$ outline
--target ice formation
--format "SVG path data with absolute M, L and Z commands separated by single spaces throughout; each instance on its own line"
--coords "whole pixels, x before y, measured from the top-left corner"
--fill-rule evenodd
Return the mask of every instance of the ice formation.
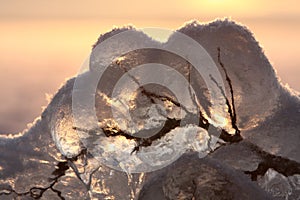
M 93 119 L 89 112 L 85 112 L 78 118 L 74 119 L 73 107 L 75 78 L 68 80 L 52 99 L 40 118 L 36 120 L 30 128 L 17 136 L 0 135 L 0 199 L 7 199 L 186 199 L 201 199 L 202 195 L 212 199 L 293 199 L 298 199 L 300 192 L 300 154 L 299 143 L 300 99 L 297 93 L 282 86 L 269 62 L 253 36 L 247 28 L 227 20 L 218 20 L 209 24 L 189 23 L 178 30 L 201 44 L 211 57 L 218 68 L 224 81 L 224 91 L 212 75 L 212 81 L 222 92 L 219 111 L 213 110 L 205 82 L 200 76 L 196 76 L 190 64 L 183 58 L 171 53 L 153 49 L 147 49 L 129 52 L 115 60 L 105 72 L 104 78 L 100 80 L 94 98 L 94 106 L 98 124 L 89 124 Z M 191 87 L 179 88 L 183 92 L 178 97 L 168 89 L 151 84 L 142 87 L 139 83 L 140 79 L 132 75 L 126 77 L 132 84 L 137 86 L 137 90 L 117 90 L 113 93 L 114 83 L 135 67 L 150 62 L 157 62 L 174 68 L 185 77 L 192 77 Z M 146 44 L 155 46 L 175 44 L 179 37 L 174 33 L 164 45 L 154 40 L 132 27 L 124 27 L 101 35 L 94 47 L 90 60 L 90 68 L 82 69 L 79 77 L 80 81 L 88 81 L 105 60 L 97 55 L 97 47 L 113 35 L 129 30 Z M 226 117 L 218 121 L 216 113 L 226 111 Z M 199 159 L 199 151 L 207 156 L 203 159 Z M 112 52 L 107 50 L 103 55 L 110 57 Z M 168 81 L 172 84 L 174 75 L 170 75 Z M 171 162 L 161 163 L 171 157 Z M 159 135 L 151 135 L 153 130 Z M 112 113 L 111 106 L 115 109 Z

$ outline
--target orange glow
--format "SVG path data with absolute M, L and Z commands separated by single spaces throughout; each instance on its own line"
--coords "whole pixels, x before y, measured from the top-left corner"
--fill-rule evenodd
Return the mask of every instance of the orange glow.
M 221 14 L 227 16 L 237 16 L 235 15 L 244 16 L 248 16 L 253 14 L 251 11 L 251 13 L 248 11 L 259 8 L 257 5 L 258 2 L 254 0 L 255 1 L 246 1 L 226 0 L 206 0 L 196 1 L 196 0 L 190 3 L 195 8 L 204 8 L 200 10 L 203 12 L 207 15 L 213 15 L 217 14 L 219 15 Z M 258 14 L 257 12 L 256 15 Z
M 0 99 L 0 127 L 4 130 L 10 130 L 4 127 L 16 127 L 15 132 L 24 128 L 26 123 L 30 122 L 41 113 L 41 105 L 46 105 L 45 93 L 53 94 L 66 78 L 75 75 L 91 50 L 91 46 L 95 43 L 100 34 L 109 31 L 115 26 L 122 26 L 126 24 L 132 24 L 139 28 L 150 27 L 160 27 L 168 29 L 176 29 L 181 26 L 187 21 L 194 19 L 204 22 L 210 21 L 216 18 L 229 17 L 248 26 L 264 49 L 267 56 L 274 65 L 283 81 L 289 83 L 293 88 L 300 90 L 299 78 L 300 72 L 298 55 L 300 54 L 300 25 L 300 8 L 296 0 L 281 1 L 261 0 L 247 0 L 243 1 L 227 0 L 191 0 L 183 1 L 179 0 L 167 1 L 152 0 L 147 2 L 135 0 L 131 1 L 107 1 L 104 5 L 102 1 L 88 0 L 83 3 L 77 0 L 57 1 L 59 0 L 45 1 L 28 0 L 27 2 L 13 0 L 0 2 L 0 88 L 2 92 Z

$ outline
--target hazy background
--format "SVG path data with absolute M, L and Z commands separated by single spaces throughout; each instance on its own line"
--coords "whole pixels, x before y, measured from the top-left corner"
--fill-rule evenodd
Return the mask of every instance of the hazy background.
M 293 88 L 300 91 L 300 7 L 296 0 L 278 1 L 264 0 L 246 0 L 242 1 L 224 0 L 174 0 L 130 1 L 111 1 L 81 0 L 22 0 L 0 0 L 0 88 L 1 92 L 0 99 L 0 132 L 17 132 L 23 130 L 28 122 L 32 122 L 34 118 L 40 115 L 43 106 L 47 106 L 46 93 L 54 94 L 61 84 L 69 77 L 75 75 L 90 52 L 91 46 L 96 40 L 100 34 L 110 30 L 115 26 L 121 26 L 125 24 L 132 24 L 138 27 L 159 27 L 175 29 L 181 26 L 187 21 L 194 19 L 205 22 L 218 18 L 229 17 L 245 25 L 252 31 L 280 76 L 283 82 L 288 84 Z

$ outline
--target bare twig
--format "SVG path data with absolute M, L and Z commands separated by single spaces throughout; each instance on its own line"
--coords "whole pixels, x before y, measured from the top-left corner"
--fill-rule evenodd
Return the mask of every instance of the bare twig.
M 218 62 L 221 67 L 223 70 L 225 74 L 226 80 L 228 84 L 230 89 L 231 99 L 231 106 L 228 99 L 225 95 L 224 91 L 222 91 L 222 88 L 218 86 L 221 90 L 222 93 L 226 99 L 226 103 L 228 107 L 228 110 L 230 115 L 232 127 L 235 129 L 237 135 L 238 133 L 239 135 L 240 131 L 237 125 L 237 119 L 235 106 L 234 97 L 233 89 L 231 80 L 223 63 L 221 60 L 221 50 L 219 46 L 218 49 Z M 216 81 L 215 83 L 217 84 Z

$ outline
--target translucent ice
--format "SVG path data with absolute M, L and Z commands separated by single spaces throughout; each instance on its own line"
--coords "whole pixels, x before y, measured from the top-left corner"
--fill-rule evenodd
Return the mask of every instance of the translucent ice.
M 279 199 L 297 199 L 299 195 L 300 154 L 299 150 L 300 108 L 299 95 L 283 86 L 278 80 L 272 67 L 250 32 L 246 28 L 228 20 L 218 21 L 205 25 L 194 22 L 190 23 L 178 30 L 201 44 L 211 57 L 217 67 L 224 82 L 223 89 L 214 76 L 210 76 L 213 84 L 218 89 L 214 92 L 225 92 L 217 98 L 218 106 L 214 108 L 210 99 L 215 93 L 209 92 L 204 78 L 196 74 L 185 56 L 181 57 L 173 53 L 150 49 L 128 52 L 120 57 L 114 58 L 128 46 L 112 46 L 100 54 L 97 49 L 106 39 L 125 31 L 130 30 L 137 38 L 132 47 L 139 46 L 139 40 L 154 47 L 171 46 L 177 43 L 179 35 L 173 34 L 165 44 L 152 40 L 146 35 L 132 27 L 116 29 L 99 37 L 89 61 L 90 65 L 81 70 L 79 77 L 68 80 L 53 98 L 39 119 L 27 130 L 17 135 L 0 134 L 0 199 L 24 199 L 40 198 L 49 199 L 150 199 L 155 196 L 162 199 L 186 197 L 197 199 L 208 191 L 223 192 L 217 188 L 225 188 L 228 193 L 222 193 L 224 199 L 234 197 L 237 191 L 242 191 L 245 199 L 250 199 L 257 194 L 269 198 L 262 189 Z M 163 74 L 167 82 L 180 91 L 178 96 L 166 88 L 148 83 L 142 88 L 140 84 L 141 71 L 129 71 L 138 66 L 150 62 L 170 66 L 188 80 L 190 76 L 190 88 L 182 82 L 178 87 L 174 76 L 180 79 L 175 73 L 170 76 L 163 71 L 156 76 Z M 74 85 L 76 81 L 89 82 L 101 67 L 107 64 L 111 66 L 105 70 L 94 91 L 89 87 L 82 93 Z M 83 99 L 92 94 L 90 107 L 96 111 L 94 115 L 83 105 L 74 103 L 82 114 L 74 118 L 73 94 L 83 94 L 78 96 Z M 116 84 L 122 77 L 131 83 L 130 87 L 113 92 Z M 207 156 L 207 160 L 198 160 L 199 154 L 191 156 L 188 152 L 203 152 Z M 258 176 L 259 188 L 250 180 Z M 106 57 L 113 58 L 114 62 L 106 64 Z M 235 140 L 233 135 L 240 131 L 241 137 Z M 222 136 L 223 140 L 216 139 L 220 131 Z M 276 163 L 277 160 L 287 160 L 287 163 Z M 200 174 L 194 169 L 200 169 L 206 173 Z M 123 77 L 128 71 L 131 76 Z M 182 153 L 185 157 L 178 161 Z M 252 172 L 246 175 L 242 171 Z M 162 163 L 169 158 L 170 162 Z M 174 185 L 178 189 L 172 191 Z M 221 63 L 225 66 L 226 70 L 222 68 Z M 131 174 L 132 170 L 139 173 Z M 150 71 L 143 71 L 147 75 Z M 273 162 L 266 163 L 266 159 Z M 234 107 L 231 93 L 234 99 Z

